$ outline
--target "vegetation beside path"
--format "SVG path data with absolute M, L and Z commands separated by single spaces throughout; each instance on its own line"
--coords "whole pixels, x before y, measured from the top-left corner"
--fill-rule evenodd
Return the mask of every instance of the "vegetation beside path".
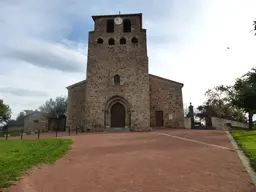
M 254 130 L 244 131 L 246 130 L 232 130 L 231 133 L 233 137 L 244 152 L 250 160 L 251 165 L 254 169 L 256 172 L 256 131 Z
M 44 164 L 48 163 L 53 164 L 56 160 L 62 156 L 70 149 L 73 142 L 71 139 L 41 139 L 39 140 L 0 140 L 0 189 L 8 187 L 12 184 L 13 181 L 17 181 L 26 171 L 36 165 Z

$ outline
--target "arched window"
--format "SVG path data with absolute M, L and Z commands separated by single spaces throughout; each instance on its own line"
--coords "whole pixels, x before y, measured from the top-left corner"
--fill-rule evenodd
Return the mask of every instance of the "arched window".
M 104 39 L 100 38 L 97 40 L 97 44 L 103 44 L 103 40 Z
M 120 76 L 119 75 L 115 75 L 114 78 L 114 84 L 116 85 L 120 85 Z
M 123 22 L 123 32 L 131 32 L 131 21 L 129 19 L 125 19 Z
M 108 44 L 111 45 L 115 45 L 115 40 L 112 38 L 111 38 L 108 40 Z
M 125 38 L 121 38 L 120 40 L 120 44 L 126 44 L 126 39 Z
M 114 32 L 114 20 L 112 19 L 108 20 L 107 21 L 107 33 L 111 33 Z
M 138 39 L 135 37 L 134 36 L 131 40 L 132 43 L 137 44 L 138 43 Z

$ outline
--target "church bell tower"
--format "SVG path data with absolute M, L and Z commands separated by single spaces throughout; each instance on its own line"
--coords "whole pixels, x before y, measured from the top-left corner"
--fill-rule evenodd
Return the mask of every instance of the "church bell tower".
M 137 14 L 128 14 L 108 15 L 92 16 L 94 23 L 94 31 L 89 32 L 88 45 L 88 55 L 86 75 L 85 114 L 85 118 L 87 126 L 96 126 L 106 128 L 120 127 L 138 129 L 145 129 L 149 128 L 150 117 L 148 60 L 147 53 L 146 30 L 142 28 L 142 13 Z

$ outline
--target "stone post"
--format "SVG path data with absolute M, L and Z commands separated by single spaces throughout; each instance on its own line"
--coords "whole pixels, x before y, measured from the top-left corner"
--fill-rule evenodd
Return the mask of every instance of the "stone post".
M 192 104 L 190 101 L 190 106 L 188 107 L 189 109 L 188 117 L 192 118 L 191 119 L 191 126 L 193 129 L 194 125 L 194 113 Z

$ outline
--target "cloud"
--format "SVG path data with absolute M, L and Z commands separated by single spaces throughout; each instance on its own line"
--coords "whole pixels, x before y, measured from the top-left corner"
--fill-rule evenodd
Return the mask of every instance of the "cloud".
M 59 95 L 67 95 L 66 86 L 75 83 L 84 79 L 87 59 L 87 47 L 88 31 L 93 30 L 93 24 L 92 15 L 99 15 L 123 13 L 143 13 L 143 28 L 147 28 L 147 41 L 150 73 L 184 83 L 183 98 L 185 105 L 191 101 L 195 107 L 204 101 L 204 92 L 213 86 L 220 84 L 230 84 L 238 77 L 249 70 L 252 66 L 256 66 L 255 54 L 256 46 L 256 38 L 249 32 L 252 28 L 252 21 L 256 16 L 254 8 L 256 4 L 255 0 L 247 0 L 243 1 L 237 0 L 152 0 L 148 1 L 142 0 L 119 1 L 115 0 L 84 0 L 57 0 L 53 1 L 47 0 L 26 0 L 20 1 L 8 0 L 0 1 L 0 80 L 1 84 L 0 97 L 11 106 L 14 118 L 22 109 L 35 109 L 50 98 L 54 98 Z M 39 91 L 39 96 L 32 97 L 34 90 Z M 231 49 L 227 50 L 228 45 Z
M 7 87 L 0 87 L 0 91 L 3 93 L 11 94 L 15 96 L 21 97 L 25 96 L 32 97 L 44 97 L 49 95 L 45 92 L 36 90 L 31 90 L 19 88 Z
M 73 46 L 73 49 L 68 47 L 63 44 L 57 43 L 53 43 L 31 39 L 25 39 L 21 42 L 19 42 L 19 45 L 7 48 L 2 53 L 2 57 L 14 60 L 14 61 L 24 61 L 28 63 L 39 67 L 44 68 L 54 69 L 66 72 L 82 72 L 84 63 L 87 57 L 76 51 Z

